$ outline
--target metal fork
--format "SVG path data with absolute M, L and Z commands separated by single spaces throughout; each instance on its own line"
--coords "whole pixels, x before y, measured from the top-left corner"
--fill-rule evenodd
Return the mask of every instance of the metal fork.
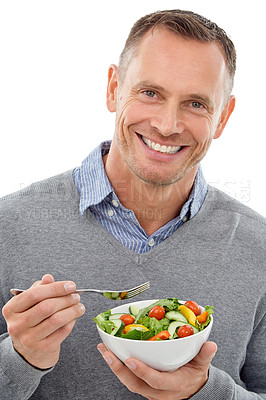
M 74 292 L 81 293 L 93 292 L 99 294 L 100 294 L 111 300 L 124 300 L 129 299 L 140 294 L 141 293 L 150 288 L 150 283 L 149 281 L 133 288 L 125 290 L 119 291 L 104 290 L 88 289 L 76 289 L 76 291 Z M 25 289 L 15 289 L 15 288 L 10 290 L 10 291 L 13 295 L 17 295 L 25 291 Z

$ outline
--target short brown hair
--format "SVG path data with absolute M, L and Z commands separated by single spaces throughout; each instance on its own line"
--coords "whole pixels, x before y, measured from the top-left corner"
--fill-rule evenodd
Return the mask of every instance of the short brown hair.
M 126 41 L 124 48 L 120 56 L 119 65 L 119 75 L 122 82 L 127 68 L 127 67 L 132 59 L 136 56 L 138 48 L 140 42 L 148 31 L 163 28 L 170 30 L 187 39 L 197 40 L 201 42 L 207 42 L 216 41 L 222 46 L 229 76 L 228 92 L 230 93 L 233 87 L 234 78 L 236 67 L 236 51 L 233 43 L 223 29 L 222 29 L 216 24 L 202 16 L 193 12 L 175 9 L 177 10 L 172 10 L 158 11 L 147 15 L 139 19 L 133 26 Z

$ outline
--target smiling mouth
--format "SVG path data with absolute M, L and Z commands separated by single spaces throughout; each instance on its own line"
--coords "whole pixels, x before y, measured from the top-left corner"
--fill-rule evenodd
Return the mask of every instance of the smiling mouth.
M 154 142 L 149 139 L 145 138 L 145 137 L 140 135 L 141 138 L 145 145 L 149 148 L 158 152 L 162 153 L 171 154 L 175 154 L 177 153 L 185 147 L 186 146 L 171 146 L 161 145 L 158 143 Z

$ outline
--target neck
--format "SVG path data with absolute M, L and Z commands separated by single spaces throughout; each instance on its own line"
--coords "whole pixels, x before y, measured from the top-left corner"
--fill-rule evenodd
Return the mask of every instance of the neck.
M 181 180 L 170 185 L 164 186 L 156 186 L 145 183 L 137 177 L 126 168 L 121 167 L 113 158 L 111 154 L 108 154 L 103 159 L 107 176 L 112 185 L 119 200 L 124 207 L 133 211 L 138 221 L 142 227 L 149 236 L 174 218 L 180 214 L 182 207 L 188 198 L 192 188 L 198 167 L 195 167 Z

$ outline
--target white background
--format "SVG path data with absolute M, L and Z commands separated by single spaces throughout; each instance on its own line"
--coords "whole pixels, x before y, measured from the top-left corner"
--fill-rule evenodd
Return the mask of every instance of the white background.
M 265 49 L 265 25 L 263 0 L 248 1 L 176 0 L 128 1 L 124 0 L 102 1 L 93 2 L 89 0 L 18 0 L 0 0 L 0 192 L 0 197 L 34 182 L 78 166 L 87 155 L 100 141 L 113 138 L 114 116 L 108 112 L 105 105 L 105 96 L 108 66 L 112 63 L 118 63 L 118 58 L 132 24 L 140 17 L 155 10 L 178 8 L 191 10 L 201 14 L 217 23 L 229 34 L 236 46 L 238 55 L 238 65 L 234 93 L 237 99 L 236 108 L 221 138 L 214 141 L 208 155 L 202 164 L 207 181 L 266 216 L 265 191 L 265 94 L 266 90 L 265 79 L 266 64 Z

